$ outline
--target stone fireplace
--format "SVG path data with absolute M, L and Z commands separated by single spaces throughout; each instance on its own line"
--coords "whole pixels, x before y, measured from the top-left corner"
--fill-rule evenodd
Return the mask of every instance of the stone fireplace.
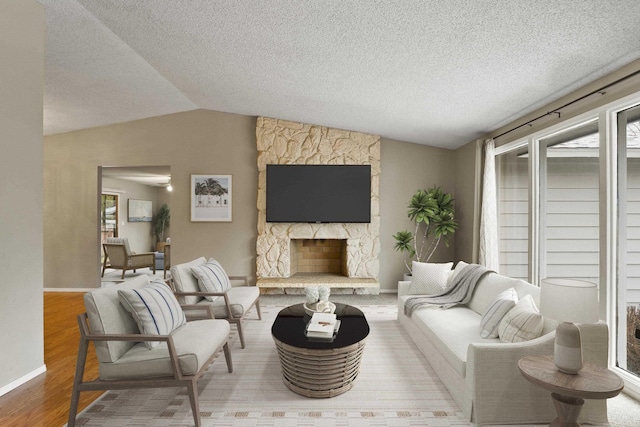
M 257 286 L 267 288 L 292 288 L 324 284 L 331 287 L 354 288 L 379 288 L 379 202 L 380 144 L 378 136 L 274 119 L 258 117 L 256 130 L 258 157 L 258 191 Z M 266 168 L 266 164 L 371 164 L 371 223 L 342 223 L 320 224 L 298 223 L 266 223 Z

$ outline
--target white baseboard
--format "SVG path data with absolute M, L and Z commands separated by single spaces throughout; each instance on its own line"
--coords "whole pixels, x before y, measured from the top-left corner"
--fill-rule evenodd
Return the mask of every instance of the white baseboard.
M 42 366 L 25 375 L 10 383 L 0 388 L 0 397 L 8 393 L 18 387 L 29 381 L 37 376 L 46 372 L 46 365 L 42 365 Z
M 43 288 L 44 293 L 45 292 L 78 292 L 85 293 L 97 289 L 95 288 Z

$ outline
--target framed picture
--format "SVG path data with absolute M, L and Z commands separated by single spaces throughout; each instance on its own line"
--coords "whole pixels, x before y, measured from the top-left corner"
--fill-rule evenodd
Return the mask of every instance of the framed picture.
M 228 222 L 232 221 L 232 175 L 191 175 L 191 221 L 198 222 Z
M 132 199 L 128 199 L 128 222 L 152 222 L 152 201 L 140 200 Z

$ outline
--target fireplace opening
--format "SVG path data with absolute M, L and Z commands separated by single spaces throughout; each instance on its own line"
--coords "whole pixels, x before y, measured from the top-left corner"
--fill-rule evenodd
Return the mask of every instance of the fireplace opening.
M 346 249 L 347 248 L 346 239 L 292 239 L 290 244 L 291 274 L 305 275 L 310 274 L 316 275 L 327 274 L 348 276 Z

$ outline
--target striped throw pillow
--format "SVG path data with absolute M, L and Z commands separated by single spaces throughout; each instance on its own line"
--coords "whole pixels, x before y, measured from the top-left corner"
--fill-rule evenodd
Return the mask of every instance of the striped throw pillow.
M 224 292 L 230 288 L 231 286 L 229 278 L 225 271 L 219 262 L 214 259 L 208 259 L 210 260 L 203 265 L 194 267 L 191 267 L 191 271 L 198 280 L 198 285 L 201 292 Z M 211 296 L 207 296 L 206 299 L 212 301 L 218 297 Z
M 499 337 L 502 342 L 521 342 L 530 340 L 539 337 L 542 332 L 544 324 L 544 320 L 538 309 L 531 295 L 525 295 L 503 318 L 499 325 Z
M 122 290 L 118 291 L 120 302 L 124 307 L 132 316 L 136 322 L 141 333 L 147 335 L 168 335 L 174 330 L 185 324 L 186 320 L 184 313 L 179 303 L 170 288 L 160 279 L 156 279 L 150 283 L 139 288 Z M 150 349 L 158 345 L 159 342 L 148 341 L 144 343 Z
M 497 295 L 496 299 L 488 306 L 481 319 L 480 325 L 481 329 L 480 337 L 485 338 L 497 338 L 499 334 L 498 331 L 499 325 L 504 316 L 515 306 L 518 301 L 518 296 L 516 291 L 514 288 L 510 288 Z

